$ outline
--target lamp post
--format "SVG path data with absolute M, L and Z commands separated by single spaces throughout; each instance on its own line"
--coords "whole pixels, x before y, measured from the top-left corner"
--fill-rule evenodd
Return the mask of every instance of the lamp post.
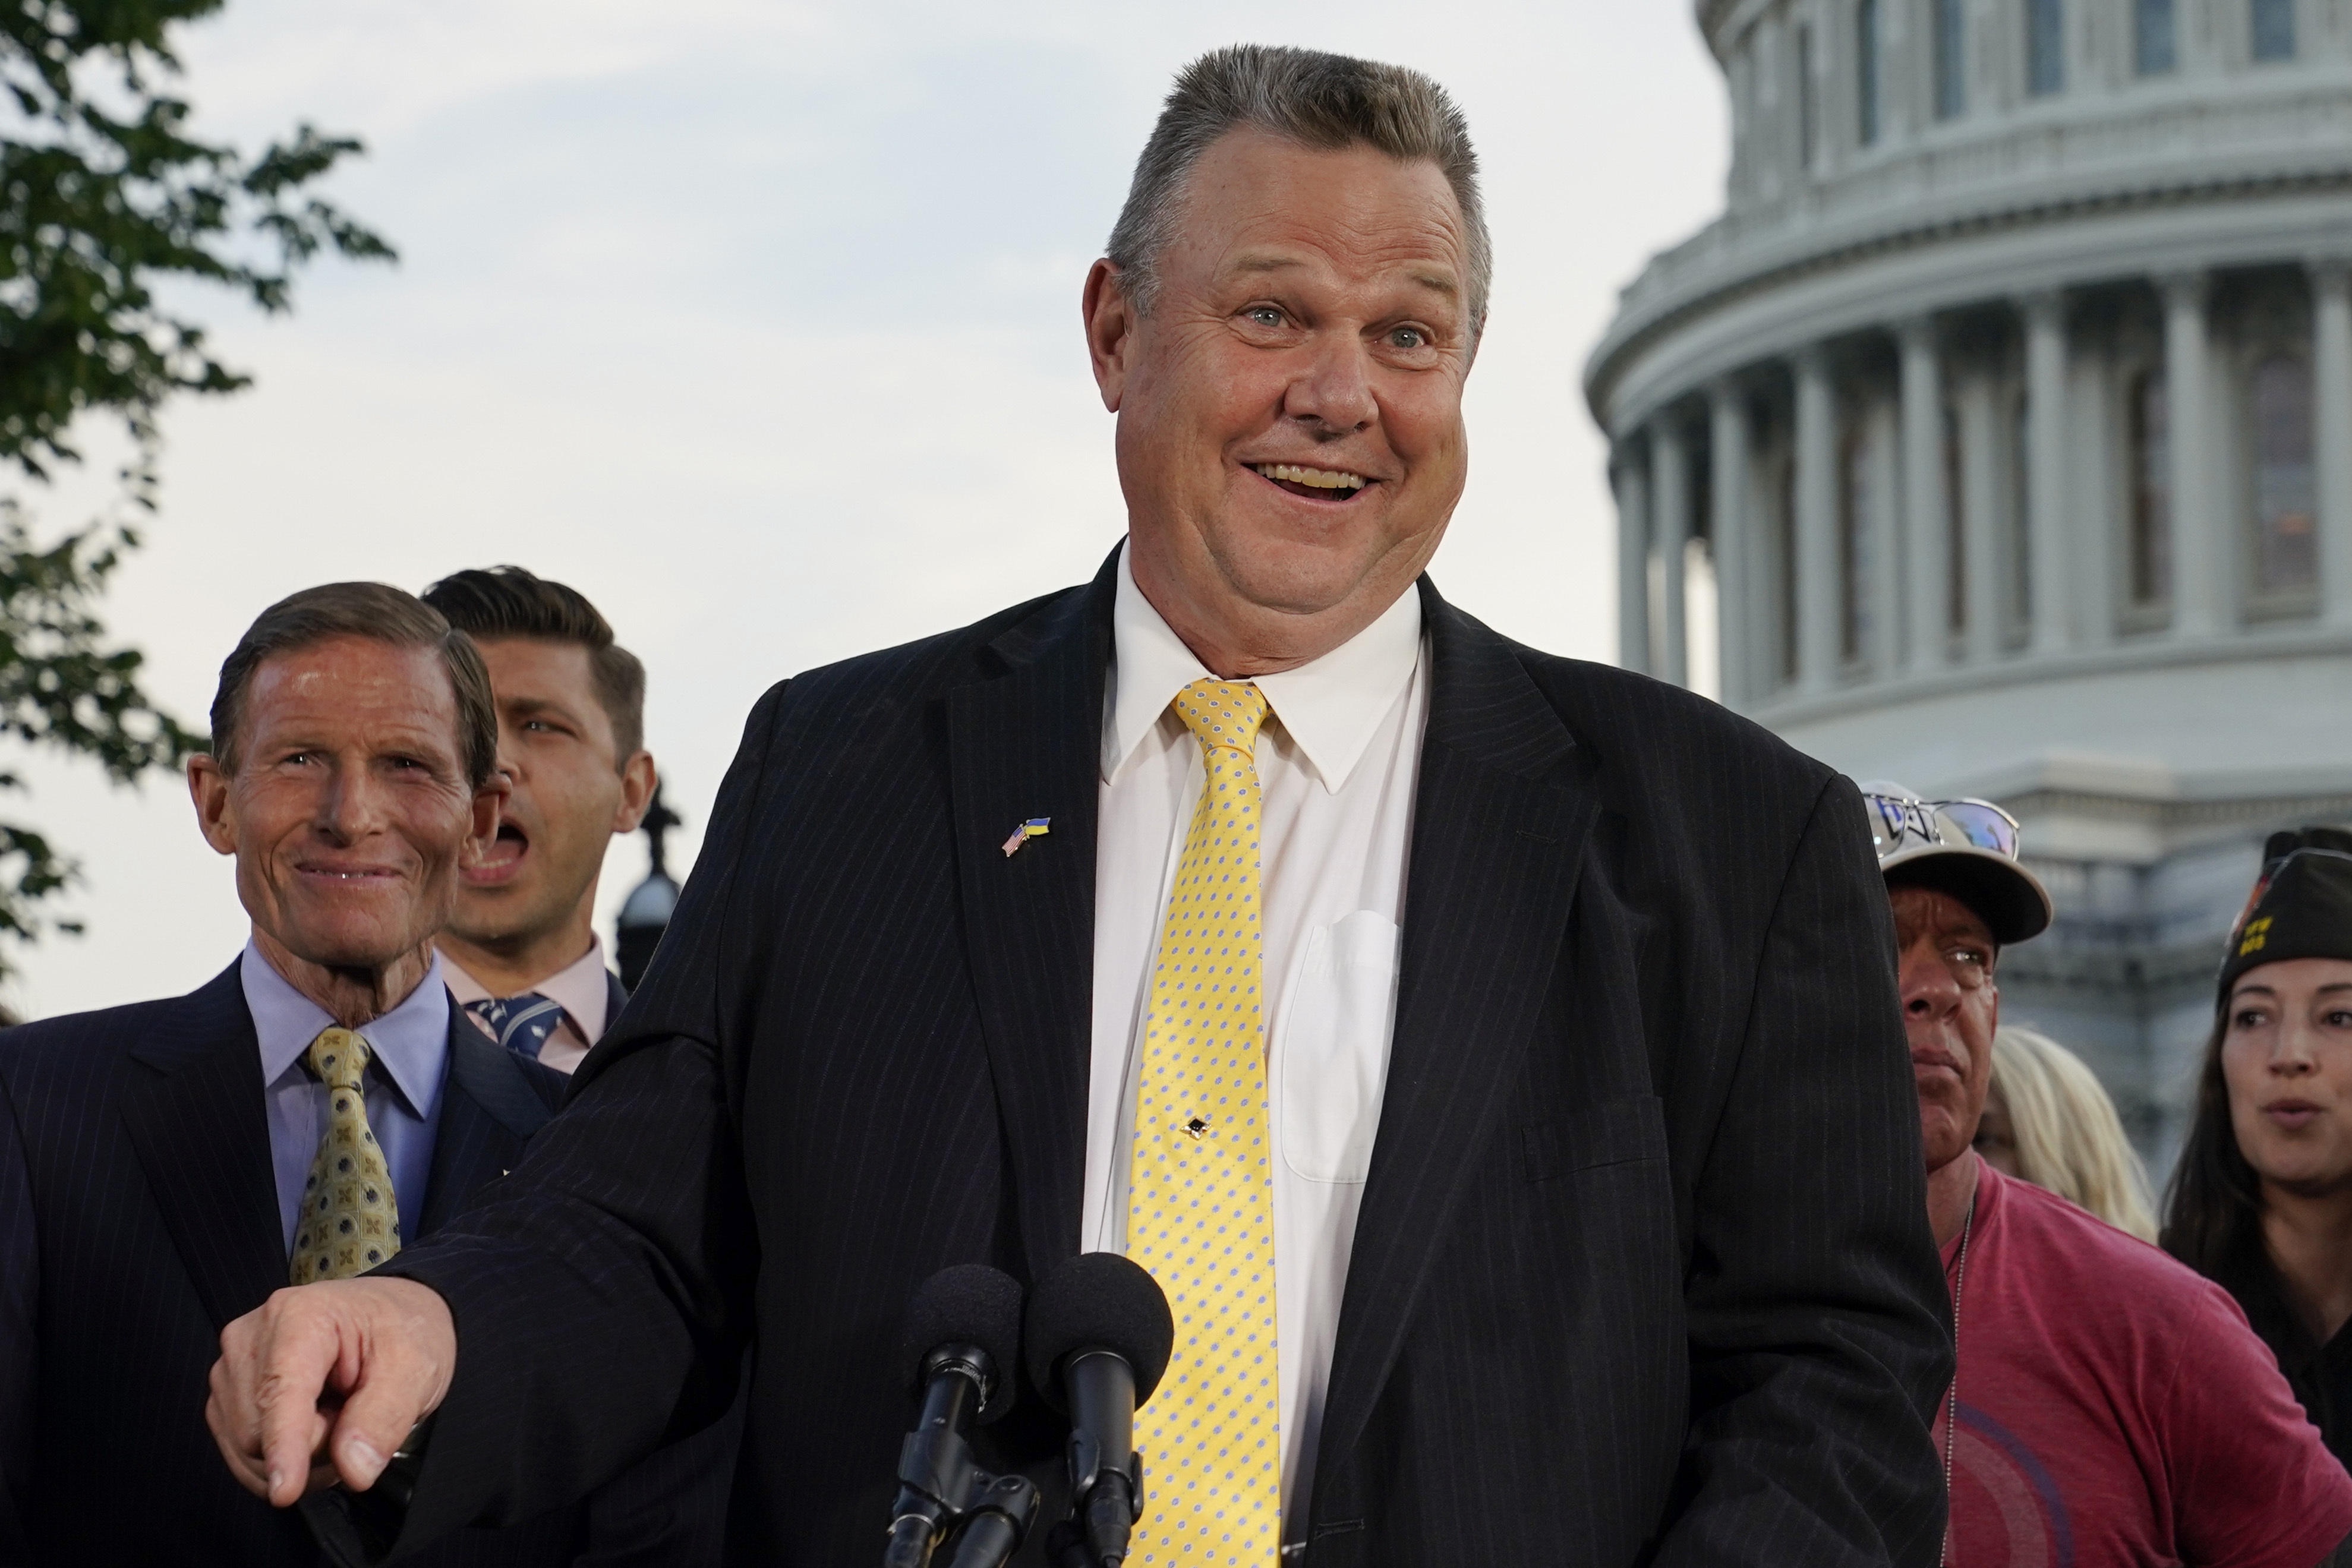
M 640 826 L 650 842 L 650 873 L 625 899 L 616 917 L 617 958 L 623 986 L 633 992 L 642 980 L 677 904 L 681 889 L 666 870 L 664 834 L 682 820 L 665 806 L 659 783 Z

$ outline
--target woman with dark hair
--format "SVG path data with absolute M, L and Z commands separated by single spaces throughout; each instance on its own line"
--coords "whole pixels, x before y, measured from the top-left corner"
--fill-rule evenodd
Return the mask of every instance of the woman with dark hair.
M 2162 1246 L 2230 1291 L 2276 1356 L 2293 1389 L 2338 1461 L 2352 1469 L 2352 831 L 2311 829 L 2272 837 L 2263 873 L 2226 949 L 2215 1020 L 2202 1061 L 2194 1120 L 2170 1186 Z

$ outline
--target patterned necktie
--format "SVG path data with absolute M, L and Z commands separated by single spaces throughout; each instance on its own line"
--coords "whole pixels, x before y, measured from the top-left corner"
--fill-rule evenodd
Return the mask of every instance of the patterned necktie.
M 545 1044 L 564 1019 L 561 1004 L 537 992 L 525 992 L 510 998 L 481 999 L 466 1004 L 467 1011 L 482 1021 L 493 1038 L 501 1045 L 534 1061 L 539 1059 Z
M 1186 686 L 1172 706 L 1202 745 L 1207 774 L 1181 857 L 1151 979 L 1129 1175 L 1129 1251 L 1165 1289 L 1176 1323 L 1175 1347 L 1161 1385 L 1136 1420 L 1137 1446 L 1146 1453 L 1148 1510 L 1134 1539 L 1133 1563 L 1274 1565 L 1279 1553 L 1280 1458 L 1271 1146 L 1262 1040 L 1259 820 L 1260 787 L 1253 749 L 1268 705 L 1254 685 L 1205 679 Z
M 373 1053 L 367 1042 L 353 1031 L 333 1027 L 321 1032 L 309 1048 L 305 1060 L 330 1091 L 328 1124 L 306 1179 L 289 1275 L 293 1284 L 352 1278 L 393 1257 L 402 1247 L 397 1206 L 386 1163 L 368 1122 L 362 1077 Z

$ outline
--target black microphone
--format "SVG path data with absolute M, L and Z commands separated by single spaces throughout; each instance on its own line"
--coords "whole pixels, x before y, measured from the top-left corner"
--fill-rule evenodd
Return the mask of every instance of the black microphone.
M 983 1265 L 961 1265 L 940 1271 L 919 1287 L 908 1308 L 898 1360 L 910 1390 L 922 1399 L 920 1423 L 902 1446 L 885 1568 L 927 1568 L 943 1539 L 968 1519 L 994 1519 L 981 1554 L 958 1553 L 957 1563 L 1003 1562 L 993 1552 L 1002 1540 L 1003 1557 L 1017 1546 L 1038 1506 L 1034 1485 L 1019 1477 L 995 1478 L 979 1471 L 967 1444 L 968 1428 L 1002 1417 L 1014 1404 L 1023 1299 L 1021 1285 L 1002 1271 Z
M 1174 1337 L 1171 1314 L 1161 1289 L 1147 1270 L 1118 1253 L 1095 1252 L 1071 1259 L 1040 1281 L 1029 1306 L 1024 1346 L 1031 1378 L 1052 1404 L 1070 1416 L 1072 1428 L 1068 1454 L 1072 1495 L 1071 1519 L 1055 1531 L 1055 1563 L 1116 1568 L 1127 1558 L 1131 1532 L 1144 1506 L 1142 1456 L 1133 1451 L 1133 1413 L 1149 1400 L 1166 1369 Z

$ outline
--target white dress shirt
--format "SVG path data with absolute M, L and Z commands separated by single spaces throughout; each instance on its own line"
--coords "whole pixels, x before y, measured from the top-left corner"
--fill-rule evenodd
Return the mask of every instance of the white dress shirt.
M 592 935 L 590 948 L 581 958 L 527 989 L 555 1001 L 562 1009 L 562 1020 L 544 1043 L 538 1060 L 545 1066 L 568 1074 L 573 1071 L 606 1028 L 611 998 L 609 970 L 600 939 Z M 460 1006 L 492 998 L 494 995 L 446 953 L 442 956 L 449 989 Z M 490 1039 L 497 1037 L 478 1015 L 467 1015 Z
M 1419 595 L 1412 590 L 1349 642 L 1302 667 L 1255 680 L 1272 709 L 1255 752 L 1261 782 L 1261 910 L 1271 1119 L 1277 1151 L 1273 1190 L 1285 1532 L 1307 1500 L 1355 1226 L 1383 1096 L 1393 1019 L 1407 852 L 1429 687 Z M 1135 586 L 1122 551 L 1114 615 L 1114 664 L 1105 695 L 1083 1248 L 1124 1251 L 1138 1041 L 1149 999 L 1149 977 L 1187 830 L 1205 774 L 1199 745 L 1168 706 L 1183 686 L 1210 674 Z
M 446 1066 L 450 998 L 438 955 L 424 978 L 394 1009 L 354 1030 L 368 1042 L 373 1058 L 364 1081 L 367 1120 L 384 1156 L 404 1234 L 424 1212 Z M 240 980 L 257 1036 L 275 1180 L 285 1242 L 289 1258 L 302 1192 L 328 1120 L 326 1084 L 310 1071 L 303 1059 L 319 1034 L 335 1022 L 324 1009 L 295 988 L 249 941 L 240 961 Z

